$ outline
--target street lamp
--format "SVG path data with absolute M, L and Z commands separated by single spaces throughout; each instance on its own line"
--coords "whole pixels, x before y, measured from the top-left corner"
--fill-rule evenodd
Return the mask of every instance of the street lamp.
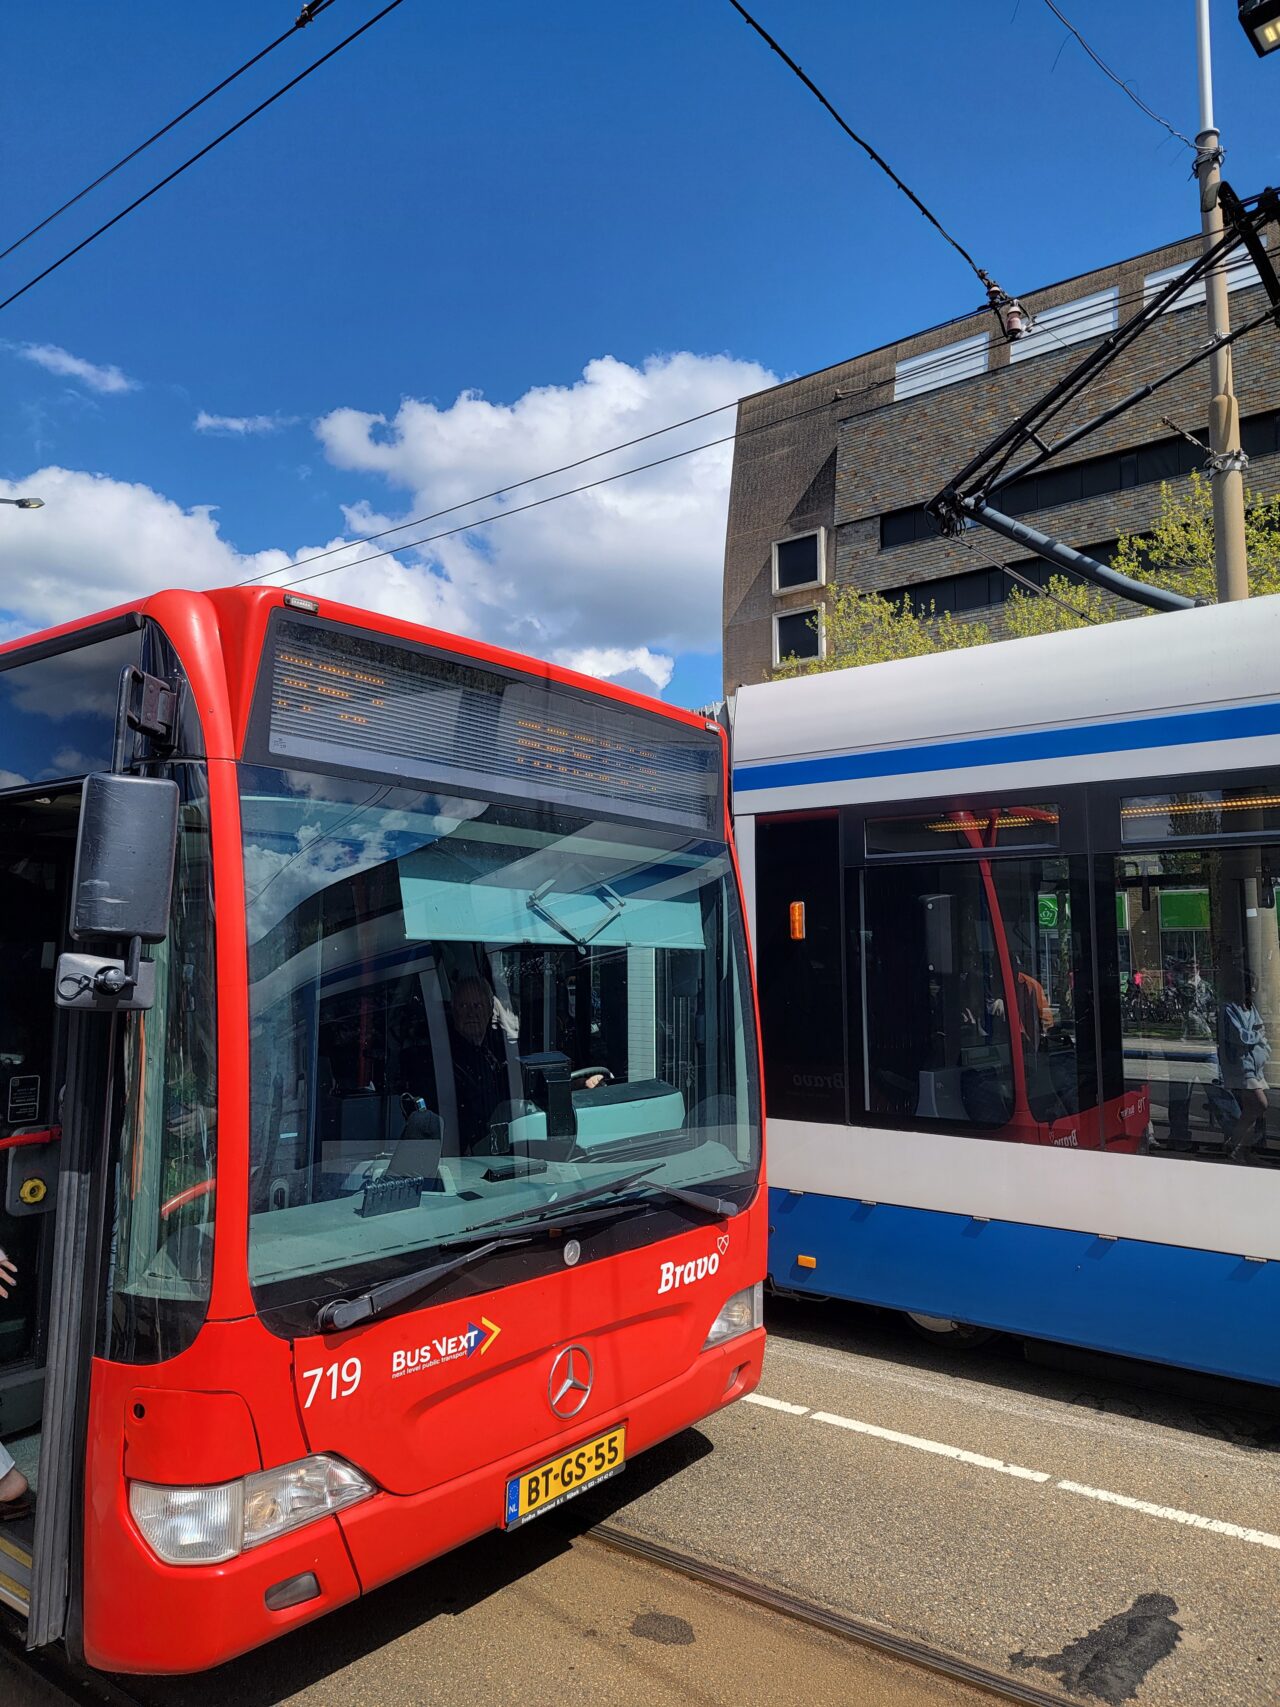
M 33 509 L 43 507 L 45 501 L 37 497 L 20 497 L 18 498 L 0 498 L 0 503 L 6 504 L 25 509 Z
M 1259 57 L 1264 56 L 1280 48 L 1280 0 L 1239 0 L 1238 9 L 1239 21 Z

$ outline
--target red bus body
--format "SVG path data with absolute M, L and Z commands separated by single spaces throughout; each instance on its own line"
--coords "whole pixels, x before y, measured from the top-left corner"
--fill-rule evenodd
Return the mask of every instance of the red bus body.
M 226 1661 L 502 1524 L 507 1479 L 623 1423 L 628 1459 L 752 1390 L 759 1379 L 765 1334 L 759 1326 L 704 1351 L 709 1325 L 729 1297 L 761 1281 L 766 1271 L 767 1202 L 762 1183 L 733 1217 L 697 1218 L 673 1236 L 453 1301 L 421 1304 L 349 1329 L 289 1338 L 263 1324 L 245 1257 L 250 1214 L 250 987 L 241 809 L 237 780 L 271 617 L 287 605 L 279 589 L 258 587 L 206 593 L 161 592 L 132 607 L 161 632 L 179 660 L 199 711 L 207 756 L 210 853 L 216 908 L 217 1177 L 165 1205 L 165 1213 L 213 1216 L 212 1280 L 205 1320 L 186 1350 L 149 1363 L 94 1359 L 90 1378 L 83 1479 L 82 1653 L 92 1667 L 135 1673 L 192 1672 Z M 147 1545 L 130 1511 L 129 1485 L 215 1485 L 321 1452 L 357 1467 L 377 1488 L 372 1496 L 215 1565 L 166 1565 Z M 360 610 L 316 602 L 317 618 L 384 640 L 430 645 L 461 660 L 571 687 L 601 703 L 633 708 L 682 726 L 710 729 L 701 717 L 527 658 Z M 589 1352 L 595 1378 L 583 1411 L 563 1422 L 548 1405 L 549 1366 L 572 1343 Z M 319 1590 L 296 1605 L 270 1611 L 269 1592 L 311 1572 Z M 91 626 L 89 620 L 10 644 L 0 652 L 18 654 Z M 758 1076 L 759 1039 L 751 1003 L 751 1069 Z M 738 888 L 727 808 L 721 829 Z

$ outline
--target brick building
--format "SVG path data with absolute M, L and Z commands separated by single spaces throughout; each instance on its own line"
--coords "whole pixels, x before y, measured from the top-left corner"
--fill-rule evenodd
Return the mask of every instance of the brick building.
M 727 526 L 723 614 L 724 691 L 764 678 L 783 656 L 810 656 L 824 646 L 822 609 L 830 588 L 849 584 L 986 620 L 999 633 L 1001 607 L 1011 585 L 999 562 L 1040 583 L 1053 571 L 982 528 L 953 541 L 939 536 L 921 507 L 979 449 L 1073 366 L 1087 347 L 1126 318 L 1196 253 L 1199 239 L 1188 239 L 1020 297 L 1036 327 L 1017 343 L 1007 343 L 988 308 L 741 400 Z M 1091 554 L 1104 557 L 1118 534 L 1141 532 L 1157 515 L 1160 485 L 1203 465 L 1203 453 L 1163 425 L 1161 416 L 1207 441 L 1208 374 L 1205 362 L 1001 495 L 1001 508 Z M 1268 496 L 1280 492 L 1280 331 L 1268 323 L 1233 347 L 1249 488 Z M 1203 284 L 1170 310 L 1090 388 L 1066 424 L 1082 420 L 1175 365 L 1207 341 Z M 1233 327 L 1257 315 L 1268 301 L 1251 264 L 1239 255 L 1228 269 Z M 1280 253 L 1280 231 L 1263 234 L 1270 254 Z

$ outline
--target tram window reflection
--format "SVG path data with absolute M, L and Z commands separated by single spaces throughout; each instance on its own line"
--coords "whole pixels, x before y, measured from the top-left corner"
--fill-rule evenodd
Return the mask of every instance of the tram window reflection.
M 1145 1146 L 1151 1154 L 1280 1166 L 1280 1117 L 1273 1088 L 1273 1058 L 1280 1035 L 1280 945 L 1273 873 L 1280 869 L 1280 848 L 1230 846 L 1123 855 L 1115 863 L 1120 1025 L 1125 1091 L 1148 1104 Z
M 1095 1147 L 1098 1141 L 1091 1012 L 1077 1012 L 1088 1005 L 1072 902 L 1084 913 L 1079 862 L 1058 858 L 932 862 L 866 870 L 855 878 L 860 891 L 866 1111 L 914 1126 L 939 1122 L 1017 1141 L 1068 1147 Z M 1078 1022 L 1087 1042 L 1077 1049 Z

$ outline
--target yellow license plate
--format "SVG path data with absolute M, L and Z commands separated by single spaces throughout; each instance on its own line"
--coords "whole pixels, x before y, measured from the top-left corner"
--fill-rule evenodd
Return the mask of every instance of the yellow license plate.
M 514 1527 L 562 1503 L 590 1485 L 604 1480 L 620 1472 L 625 1462 L 625 1425 L 621 1425 L 506 1482 L 504 1527 Z

